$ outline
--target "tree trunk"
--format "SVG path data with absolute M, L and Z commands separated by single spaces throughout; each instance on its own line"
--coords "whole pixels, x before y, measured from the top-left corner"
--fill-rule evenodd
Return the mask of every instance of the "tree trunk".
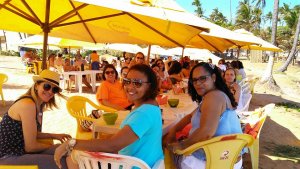
M 5 47 L 7 48 L 5 48 L 7 52 L 8 47 L 7 46 L 6 32 L 3 30 L 3 34 L 5 43 Z
M 273 69 L 275 53 L 273 52 L 271 52 L 271 55 L 270 55 L 267 67 L 262 77 L 260 82 L 263 84 L 265 84 L 265 87 L 272 90 L 276 90 L 279 88 L 276 83 L 273 77 Z M 274 0 L 274 6 L 272 22 L 272 30 L 271 43 L 274 45 L 276 45 L 276 38 L 277 28 L 278 16 L 279 0 Z
M 296 29 L 296 32 L 294 36 L 294 39 L 292 48 L 285 63 L 278 69 L 279 72 L 283 72 L 287 70 L 288 65 L 290 64 L 294 57 L 296 52 L 297 44 L 299 38 L 300 28 L 300 16 L 299 14 L 298 21 Z

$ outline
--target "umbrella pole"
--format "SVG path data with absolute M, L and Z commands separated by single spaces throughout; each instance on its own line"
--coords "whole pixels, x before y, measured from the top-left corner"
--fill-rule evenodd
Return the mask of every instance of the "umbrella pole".
M 150 58 L 151 46 L 151 45 L 148 46 L 148 50 L 146 62 L 147 64 L 151 63 L 149 62 Z
M 182 59 L 184 56 L 184 52 L 185 48 L 183 46 L 182 51 Z
M 48 44 L 47 46 L 48 38 L 48 32 L 46 31 L 44 31 L 44 36 L 43 47 L 43 51 L 42 66 L 42 70 L 48 69 L 47 68 L 47 63 L 46 65 L 47 55 L 47 48 Z
M 48 35 L 49 31 L 50 33 L 49 23 L 50 7 L 50 0 L 47 0 L 46 3 L 45 20 L 45 22 L 43 26 L 44 26 L 43 28 L 44 36 L 43 49 L 43 53 L 42 70 L 48 69 L 47 68 L 46 60 L 47 56 L 47 51 Z
M 238 46 L 237 55 L 237 60 L 239 60 L 240 52 L 240 50 L 241 46 Z

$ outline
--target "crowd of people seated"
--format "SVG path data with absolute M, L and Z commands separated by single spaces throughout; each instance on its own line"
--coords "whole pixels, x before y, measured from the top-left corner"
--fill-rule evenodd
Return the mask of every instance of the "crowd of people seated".
M 242 133 L 240 123 L 235 111 L 240 101 L 241 88 L 238 83 L 238 77 L 245 78 L 245 72 L 241 61 L 233 61 L 229 63 L 222 60 L 215 66 L 209 58 L 207 62 L 197 62 L 184 57 L 177 61 L 170 57 L 165 61 L 159 58 L 148 64 L 142 51 L 137 53 L 132 57 L 124 52 L 122 61 L 117 66 L 121 66 L 120 73 L 117 70 L 116 63 L 100 62 L 97 52 L 93 51 L 90 57 L 91 61 L 85 60 L 78 51 L 72 65 L 70 58 L 66 58 L 61 54 L 50 54 L 48 58 L 49 70 L 45 70 L 38 76 L 33 76 L 34 83 L 30 89 L 14 103 L 5 115 L 0 123 L 0 164 L 34 164 L 42 168 L 56 168 L 56 164 L 60 168 L 78 168 L 77 164 L 70 158 L 69 153 L 74 149 L 89 151 L 96 151 L 123 154 L 140 158 L 152 168 L 156 161 L 163 158 L 163 146 L 173 152 L 178 149 L 182 150 L 197 142 L 207 140 L 213 137 L 229 134 Z M 103 69 L 102 80 L 95 95 L 98 103 L 118 110 L 127 110 L 131 111 L 121 125 L 121 130 L 116 134 L 106 139 L 97 139 L 88 141 L 71 139 L 69 135 L 44 133 L 40 130 L 42 114 L 44 109 L 55 107 L 55 95 L 64 97 L 60 94 L 58 71 L 82 71 L 89 62 L 93 70 Z M 178 122 L 163 138 L 162 133 L 162 119 L 161 110 L 156 100 L 158 93 L 171 91 L 174 86 L 187 80 L 188 95 L 199 105 L 192 113 L 187 115 Z M 205 168 L 205 153 L 200 150 L 189 156 L 180 156 L 173 153 L 173 160 L 178 168 Z M 61 140 L 62 145 L 43 144 L 36 141 L 41 138 L 49 138 Z M 188 133 L 183 139 L 176 138 L 176 134 L 187 126 L 191 126 Z M 234 168 L 239 168 L 243 165 L 240 155 Z M 18 133 L 17 137 L 7 139 L 7 133 Z M 15 141 L 19 142 L 18 148 L 12 151 L 12 146 Z M 92 88 L 84 76 L 83 81 L 87 87 Z M 20 111 L 25 108 L 26 112 Z M 70 79 L 75 80 L 71 75 Z

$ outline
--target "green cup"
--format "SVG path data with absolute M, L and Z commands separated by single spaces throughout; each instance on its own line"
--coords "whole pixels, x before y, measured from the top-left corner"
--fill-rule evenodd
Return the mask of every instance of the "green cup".
M 168 99 L 168 102 L 169 106 L 174 108 L 178 106 L 179 102 L 179 99 Z
M 106 113 L 102 115 L 103 118 L 107 125 L 114 125 L 118 117 L 118 114 L 116 113 Z

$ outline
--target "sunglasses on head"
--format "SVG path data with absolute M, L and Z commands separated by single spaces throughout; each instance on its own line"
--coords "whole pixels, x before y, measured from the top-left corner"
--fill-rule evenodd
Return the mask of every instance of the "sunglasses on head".
M 141 87 L 143 83 L 150 83 L 148 82 L 143 82 L 143 81 L 139 79 L 135 79 L 123 78 L 123 81 L 122 82 L 124 86 L 129 86 L 127 85 L 133 84 L 133 86 L 137 88 Z
M 55 87 L 50 86 L 52 85 L 48 83 L 44 83 L 43 88 L 45 91 L 50 91 L 52 87 L 52 93 L 54 94 L 58 93 L 60 89 L 58 88 L 60 87 L 53 86 Z
M 115 74 L 115 71 L 105 71 L 106 76 L 107 75 L 111 74 Z
M 201 76 L 197 78 L 193 78 L 192 81 L 194 85 L 200 83 L 200 84 L 204 83 L 207 79 L 207 78 L 211 76 L 209 75 L 203 75 L 205 76 Z

